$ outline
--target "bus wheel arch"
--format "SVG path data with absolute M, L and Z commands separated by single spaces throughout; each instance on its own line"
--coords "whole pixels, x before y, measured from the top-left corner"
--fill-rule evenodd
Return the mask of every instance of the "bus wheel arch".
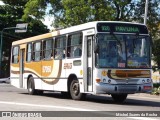
M 68 78 L 67 87 L 68 88 L 68 92 L 69 92 L 72 99 L 77 100 L 81 100 L 85 99 L 85 94 L 84 93 L 80 93 L 80 89 L 79 86 L 80 88 L 79 83 L 77 76 L 75 74 L 71 74 Z

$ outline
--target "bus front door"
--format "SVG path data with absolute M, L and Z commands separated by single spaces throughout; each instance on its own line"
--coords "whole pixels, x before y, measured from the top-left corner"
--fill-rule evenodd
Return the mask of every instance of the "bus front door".
M 19 83 L 21 84 L 19 84 L 21 89 L 22 87 L 23 89 L 23 80 L 24 66 L 24 55 L 25 49 L 21 49 L 20 52 L 20 59 L 19 57 L 20 63 L 20 72 Z
M 85 60 L 84 65 L 84 72 L 88 74 L 84 74 L 85 82 L 85 91 L 90 92 L 94 91 L 93 90 L 93 42 L 94 36 L 87 36 L 87 40 L 84 42 L 86 42 L 85 45 L 85 52 L 86 50 L 84 57 L 85 57 L 84 60 Z

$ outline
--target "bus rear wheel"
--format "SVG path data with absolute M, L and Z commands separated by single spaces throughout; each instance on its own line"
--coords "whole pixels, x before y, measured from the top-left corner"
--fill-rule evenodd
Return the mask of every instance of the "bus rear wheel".
M 126 100 L 127 96 L 127 94 L 111 94 L 112 97 L 115 102 L 120 103 L 124 102 Z
M 85 99 L 85 94 L 84 93 L 80 93 L 80 89 L 79 85 L 78 80 L 75 79 L 74 81 L 73 79 L 70 85 L 70 94 L 72 98 L 72 99 L 76 100 L 80 100 Z

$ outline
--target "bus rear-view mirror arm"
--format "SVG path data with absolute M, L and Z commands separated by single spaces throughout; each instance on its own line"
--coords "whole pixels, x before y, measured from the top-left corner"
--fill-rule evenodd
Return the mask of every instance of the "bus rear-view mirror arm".
M 99 49 L 99 45 L 96 43 L 95 42 L 94 49 L 94 53 L 98 53 Z
M 96 33 L 95 38 L 96 40 L 94 44 L 94 53 L 98 53 L 99 49 L 99 45 L 97 44 L 98 42 L 98 35 Z

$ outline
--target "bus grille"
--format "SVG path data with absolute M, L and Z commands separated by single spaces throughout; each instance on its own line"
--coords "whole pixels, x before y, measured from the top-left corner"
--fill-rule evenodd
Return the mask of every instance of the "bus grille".
M 128 93 L 133 93 L 137 91 L 137 86 L 125 85 L 127 86 L 123 85 L 120 85 L 122 86 L 118 86 L 118 90 L 119 92 Z
M 140 79 L 130 79 L 126 80 L 117 80 L 115 81 L 119 84 L 123 84 L 127 82 L 129 84 L 137 84 L 139 80 Z

